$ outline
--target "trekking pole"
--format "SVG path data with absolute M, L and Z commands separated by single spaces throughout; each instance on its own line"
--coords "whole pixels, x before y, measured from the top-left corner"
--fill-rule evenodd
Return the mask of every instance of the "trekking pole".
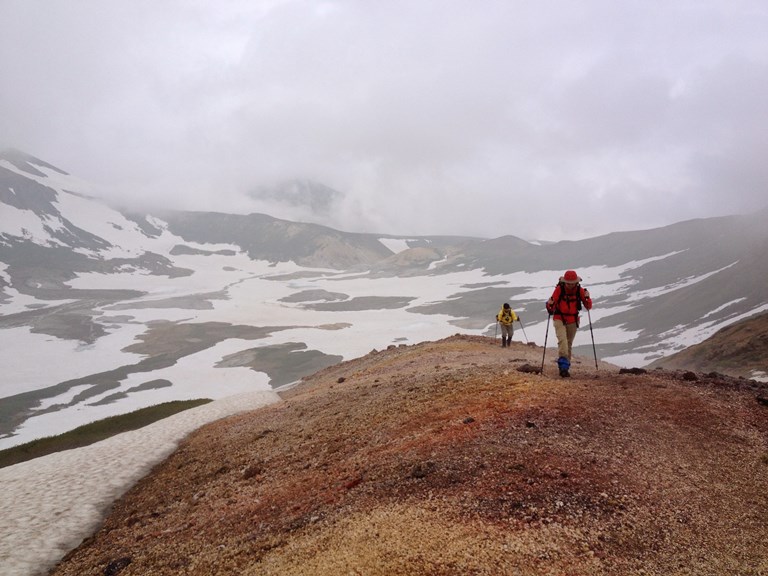
M 592 325 L 591 316 L 589 309 L 587 309 L 588 316 L 590 327 L 590 331 L 592 340 L 593 352 L 594 354 L 596 371 L 599 371 L 594 337 Z
M 527 338 L 527 336 L 524 329 L 524 326 L 520 318 L 518 316 L 518 322 L 520 323 L 526 342 L 527 345 L 529 342 Z
M 546 353 L 546 347 L 548 335 L 548 332 L 550 321 L 552 315 L 550 312 L 548 315 L 547 327 L 545 332 L 545 336 L 544 347 L 542 358 L 542 363 L 540 373 L 543 375 L 545 357 Z

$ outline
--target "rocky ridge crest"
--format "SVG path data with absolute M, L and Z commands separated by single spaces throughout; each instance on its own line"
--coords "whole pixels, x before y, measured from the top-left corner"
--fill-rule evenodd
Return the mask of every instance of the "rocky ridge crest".
M 576 361 L 571 379 L 560 379 L 551 363 L 542 375 L 523 370 L 541 363 L 541 348 L 516 343 L 503 349 L 492 338 L 456 336 L 444 340 L 391 348 L 327 368 L 282 394 L 283 402 L 208 425 L 190 436 L 177 451 L 117 502 L 100 530 L 65 558 L 50 574 L 61 575 L 294 574 L 438 575 L 641 574 L 768 574 L 768 413 L 766 385 L 749 380 L 658 370 L 633 375 L 603 363 L 596 372 L 592 358 Z

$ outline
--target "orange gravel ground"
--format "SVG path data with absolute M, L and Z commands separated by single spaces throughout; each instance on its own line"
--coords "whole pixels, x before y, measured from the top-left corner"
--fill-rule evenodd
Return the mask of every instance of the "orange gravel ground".
M 619 374 L 617 368 L 603 363 L 596 374 L 593 358 L 576 362 L 571 379 L 560 379 L 551 363 L 543 376 L 516 370 L 526 363 L 539 367 L 542 349 L 517 343 L 504 350 L 491 338 L 458 335 L 441 341 L 393 348 L 327 368 L 282 394 L 284 402 L 210 424 L 190 436 L 179 449 L 116 503 L 104 526 L 50 572 L 56 575 L 398 575 L 768 575 L 768 407 L 755 400 L 766 395 L 766 385 L 715 375 L 685 381 L 682 372 L 655 371 L 639 375 Z

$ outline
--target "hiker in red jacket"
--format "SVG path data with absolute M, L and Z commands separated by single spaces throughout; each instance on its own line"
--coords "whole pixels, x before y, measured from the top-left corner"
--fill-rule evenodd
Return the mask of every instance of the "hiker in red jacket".
M 570 377 L 569 373 L 572 350 L 572 345 L 579 323 L 579 312 L 583 305 L 589 311 L 592 307 L 592 301 L 588 291 L 580 286 L 581 279 L 574 270 L 568 270 L 560 279 L 552 295 L 546 304 L 546 308 L 550 315 L 554 316 L 553 323 L 558 341 L 558 365 L 561 377 Z

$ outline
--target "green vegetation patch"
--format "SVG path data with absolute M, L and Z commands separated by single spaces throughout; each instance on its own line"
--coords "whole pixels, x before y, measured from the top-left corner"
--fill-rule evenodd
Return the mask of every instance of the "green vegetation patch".
M 30 442 L 0 451 L 0 468 L 26 461 L 52 453 L 86 446 L 127 431 L 136 430 L 185 410 L 209 403 L 211 399 L 195 399 L 183 401 L 172 401 L 141 409 L 129 413 L 111 417 L 84 425 L 60 435 L 37 439 Z

